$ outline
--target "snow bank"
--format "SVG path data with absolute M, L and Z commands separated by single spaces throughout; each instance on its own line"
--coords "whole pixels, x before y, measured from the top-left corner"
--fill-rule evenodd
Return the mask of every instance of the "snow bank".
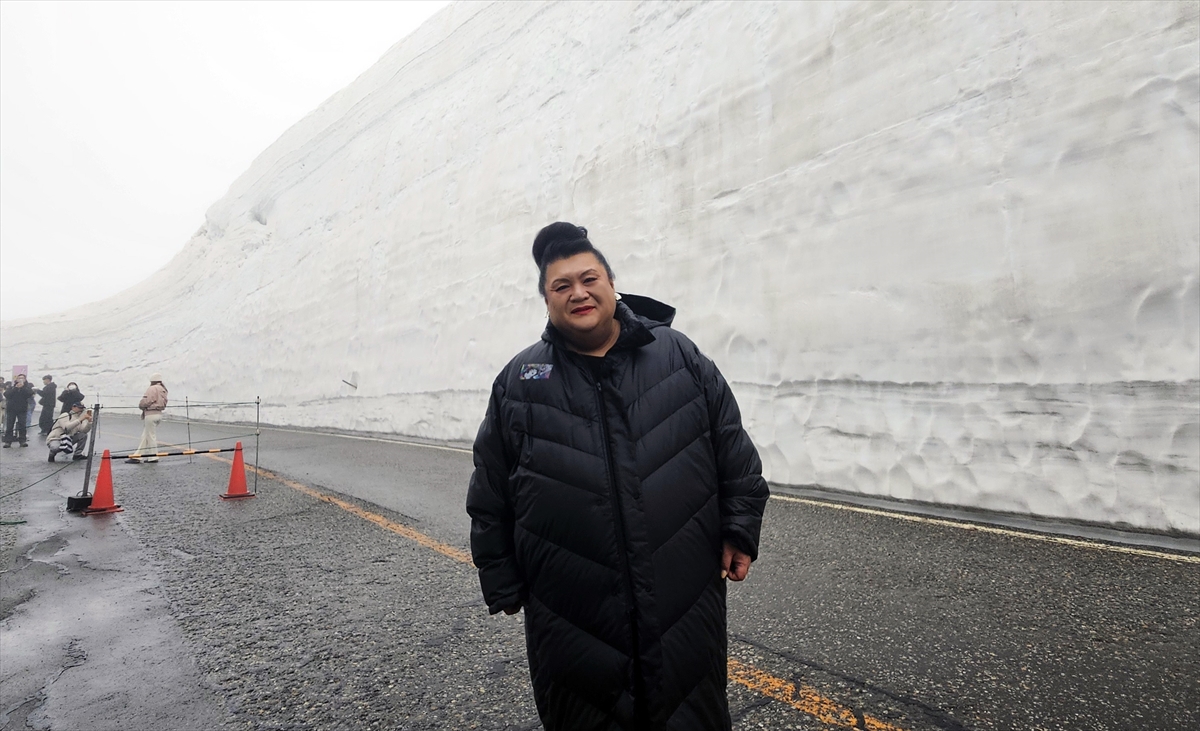
M 1194 534 L 1200 533 L 1200 24 L 1195 3 L 1054 4 L 1032 3 L 571 3 L 455 4 L 431 20 L 268 148 L 209 211 L 204 225 L 168 267 L 122 295 L 60 315 L 3 323 L 3 360 L 79 381 L 86 392 L 136 398 L 152 370 L 162 371 L 174 395 L 211 399 L 265 398 L 264 418 L 275 423 L 391 431 L 430 438 L 469 439 L 481 417 L 490 380 L 512 354 L 538 336 L 545 318 L 528 249 L 537 228 L 558 218 L 585 224 L 615 267 L 622 290 L 655 296 L 680 308 L 676 324 L 714 358 L 734 385 L 772 481 Z

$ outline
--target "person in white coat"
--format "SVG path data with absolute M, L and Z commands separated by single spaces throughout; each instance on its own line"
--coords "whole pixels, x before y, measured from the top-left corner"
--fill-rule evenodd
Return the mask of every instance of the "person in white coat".
M 92 410 L 85 410 L 82 404 L 75 403 L 67 413 L 60 414 L 56 419 L 47 437 L 47 444 L 49 451 L 48 462 L 54 462 L 58 453 L 74 452 L 72 459 L 77 460 L 87 459 L 84 451 L 87 441 L 87 435 L 90 431 L 92 423 Z
M 153 456 L 142 459 L 141 454 L 145 452 L 154 453 L 158 451 L 157 434 L 157 428 L 168 401 L 168 391 L 163 384 L 161 374 L 155 373 L 150 378 L 151 383 L 139 403 L 144 423 L 143 433 L 138 448 L 126 461 L 132 463 L 157 462 L 158 458 Z

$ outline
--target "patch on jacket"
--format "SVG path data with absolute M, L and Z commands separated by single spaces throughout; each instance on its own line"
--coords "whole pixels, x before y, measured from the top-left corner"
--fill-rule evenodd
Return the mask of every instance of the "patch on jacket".
M 520 380 L 545 380 L 549 379 L 553 368 L 553 364 L 537 363 L 530 363 L 521 365 L 520 374 Z

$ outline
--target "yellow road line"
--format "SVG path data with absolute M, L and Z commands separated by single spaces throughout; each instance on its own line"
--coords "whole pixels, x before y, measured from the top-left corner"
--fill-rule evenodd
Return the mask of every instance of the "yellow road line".
M 336 497 L 319 491 L 254 465 L 247 465 L 246 469 L 265 478 L 270 479 L 324 502 L 332 504 L 387 530 L 462 563 L 473 565 L 473 560 L 468 553 L 458 548 L 439 541 L 420 532 Z M 233 460 L 205 452 L 202 456 L 231 465 Z M 118 436 L 130 438 L 127 434 L 114 434 Z M 169 443 L 163 443 L 169 446 L 180 446 Z
M 1028 531 L 998 528 L 977 523 L 953 521 L 925 517 L 902 512 L 880 509 L 865 508 L 834 502 L 772 494 L 770 498 L 791 502 L 795 502 L 911 521 L 990 533 L 1012 537 L 1043 541 L 1076 547 L 1103 550 L 1188 563 L 1200 563 L 1200 556 L 1176 554 L 1148 549 L 1142 549 L 1055 536 Z M 275 427 L 261 427 L 265 430 L 304 434 L 318 434 L 341 438 L 426 448 L 467 454 L 471 454 L 472 450 L 414 442 Z M 222 426 L 212 424 L 204 426 Z
M 823 723 L 853 729 L 857 721 L 852 711 L 806 686 L 801 686 L 799 693 L 793 684 L 771 675 L 752 666 L 730 658 L 728 662 L 728 673 L 731 680 L 770 698 L 781 701 Z M 440 542 L 413 529 L 402 525 L 352 504 L 266 470 L 249 466 L 247 470 L 256 470 L 265 478 L 274 480 L 314 498 L 337 506 L 368 521 L 460 562 L 473 566 L 473 560 L 467 552 Z M 904 731 L 902 728 L 886 723 L 871 716 L 863 715 L 869 731 Z M 230 464 L 231 460 L 213 455 L 205 455 Z
M 860 728 L 856 715 L 852 710 L 822 695 L 811 687 L 804 685 L 797 687 L 794 683 L 784 680 L 752 666 L 731 658 L 728 661 L 728 672 L 730 680 L 763 695 L 786 704 L 828 726 L 840 728 Z M 874 731 L 904 731 L 899 727 L 865 714 L 863 718 L 865 728 Z
M 1099 550 L 1187 563 L 1200 564 L 1200 556 L 1165 552 L 1063 537 L 1033 532 L 1002 528 L 976 523 L 932 518 L 896 511 L 862 507 L 827 501 L 772 494 L 772 499 L 891 518 L 914 522 L 1052 543 L 1080 548 Z M 320 434 L 342 438 L 428 448 L 470 454 L 469 450 L 411 442 L 298 430 L 275 427 L 262 427 L 269 430 L 305 434 Z M 129 435 L 117 434 L 124 437 L 135 438 Z
M 439 541 L 420 532 L 336 497 L 319 491 L 261 468 L 247 466 L 247 470 L 254 471 L 265 478 L 274 480 L 316 499 L 336 506 L 387 530 L 417 543 L 422 546 L 462 563 L 473 565 L 472 557 L 461 549 Z M 213 455 L 205 455 L 230 464 L 231 460 Z
M 781 702 L 828 725 L 855 729 L 856 719 L 853 711 L 821 695 L 810 687 L 801 685 L 799 689 L 793 684 L 731 657 L 728 661 L 729 679 L 765 696 Z M 469 553 L 353 504 L 262 468 L 248 465 L 246 469 L 321 501 L 334 505 L 389 531 L 408 539 L 461 563 L 474 566 Z M 863 715 L 868 730 L 873 731 L 905 731 L 900 727 L 894 726 L 868 715 Z M 213 454 L 202 455 L 231 465 L 233 460 Z
M 1170 553 L 1118 545 L 1115 545 L 1019 530 L 1002 528 L 975 523 L 946 520 L 880 509 L 867 508 L 839 503 L 772 494 L 770 498 L 788 502 L 797 503 L 904 520 L 914 522 L 1019 538 L 1029 539 L 1081 548 L 1093 549 L 1188 563 L 1200 563 L 1200 556 Z
M 785 703 L 825 724 L 855 729 L 857 720 L 853 711 L 822 695 L 808 686 L 801 686 L 799 690 L 791 683 L 745 663 L 729 657 L 728 662 L 729 679 L 765 696 Z M 473 560 L 467 552 L 436 540 L 420 532 L 340 499 L 263 469 L 248 465 L 247 469 L 322 501 L 332 504 L 368 521 L 462 563 L 473 566 Z M 871 731 L 905 731 L 901 728 L 864 714 L 865 727 Z M 214 455 L 204 455 L 229 464 L 232 460 Z

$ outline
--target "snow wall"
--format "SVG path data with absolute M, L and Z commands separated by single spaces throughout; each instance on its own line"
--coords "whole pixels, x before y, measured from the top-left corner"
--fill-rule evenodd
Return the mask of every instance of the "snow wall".
M 1194 535 L 1200 534 L 1200 92 L 1197 3 L 591 3 L 454 4 L 390 50 L 377 64 L 285 133 L 208 211 L 205 223 L 166 268 L 123 294 L 64 314 L 3 323 L 3 368 L 22 362 L 115 403 L 133 403 L 153 370 L 162 372 L 175 400 L 263 398 L 266 422 L 377 431 L 449 440 L 472 439 L 494 374 L 545 324 L 529 247 L 540 226 L 559 219 L 585 224 L 616 270 L 619 290 L 657 297 L 679 308 L 676 325 L 716 361 L 733 385 L 772 482 Z

